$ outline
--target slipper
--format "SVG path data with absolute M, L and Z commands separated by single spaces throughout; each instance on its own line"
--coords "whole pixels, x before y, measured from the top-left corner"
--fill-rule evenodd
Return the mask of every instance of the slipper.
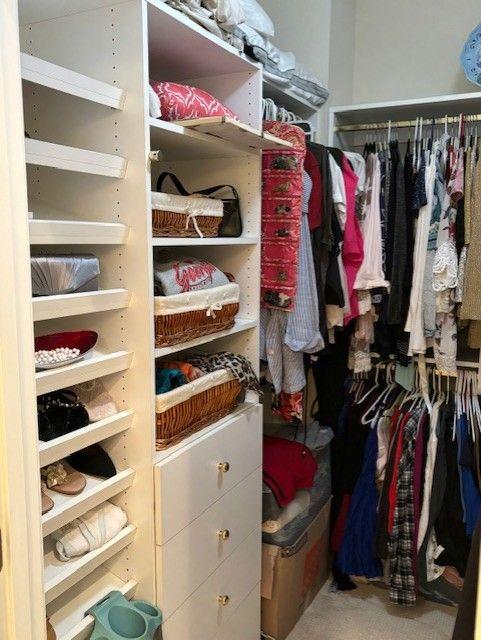
M 75 470 L 65 461 L 60 461 L 47 466 L 42 469 L 41 473 L 46 483 L 48 489 L 55 492 L 67 495 L 78 495 L 83 491 L 86 485 L 86 479 L 81 473 Z
M 55 631 L 49 621 L 48 617 L 46 620 L 47 640 L 56 640 L 57 636 Z
M 108 478 L 115 476 L 117 472 L 114 463 L 110 457 L 97 443 L 72 454 L 68 457 L 68 463 L 75 469 L 80 472 L 99 477 Z
M 41 493 L 41 511 L 42 515 L 46 514 L 48 512 L 54 507 L 54 503 L 52 499 L 42 490 Z

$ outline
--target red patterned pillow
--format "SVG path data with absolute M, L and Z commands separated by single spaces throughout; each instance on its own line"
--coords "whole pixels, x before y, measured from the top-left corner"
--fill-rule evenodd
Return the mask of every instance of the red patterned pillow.
M 170 82 L 160 82 L 150 81 L 151 86 L 159 98 L 160 102 L 161 116 L 162 120 L 172 121 L 194 119 L 213 116 L 227 116 L 236 118 L 235 114 L 228 108 L 223 105 L 214 97 L 202 89 Z

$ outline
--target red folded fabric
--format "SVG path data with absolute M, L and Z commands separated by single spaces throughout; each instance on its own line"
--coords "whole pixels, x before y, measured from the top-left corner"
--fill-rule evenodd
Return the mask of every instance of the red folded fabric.
M 307 489 L 313 487 L 314 476 L 317 470 L 317 464 L 310 450 L 301 443 L 280 438 L 265 436 L 263 454 L 263 479 L 273 492 L 280 506 L 284 507 L 294 499 L 296 492 L 301 489 Z

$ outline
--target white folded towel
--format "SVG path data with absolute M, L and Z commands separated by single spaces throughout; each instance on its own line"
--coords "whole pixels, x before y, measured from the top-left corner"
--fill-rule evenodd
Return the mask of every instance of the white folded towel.
M 52 537 L 56 542 L 56 550 L 60 560 L 67 561 L 74 557 L 80 556 L 99 548 L 117 535 L 127 524 L 127 515 L 121 508 L 109 502 L 105 502 L 76 519 L 53 533 Z

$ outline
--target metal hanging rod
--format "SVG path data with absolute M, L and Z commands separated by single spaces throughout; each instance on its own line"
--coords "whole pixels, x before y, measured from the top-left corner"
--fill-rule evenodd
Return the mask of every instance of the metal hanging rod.
M 388 129 L 389 127 L 400 128 L 414 128 L 416 125 L 416 120 L 403 120 L 395 121 L 393 120 L 384 122 L 359 124 L 339 125 L 333 128 L 335 132 L 371 131 L 384 129 Z M 430 117 L 424 117 L 423 120 L 426 127 L 433 125 L 431 124 L 437 125 L 454 124 L 459 122 L 460 116 L 446 116 L 434 118 Z M 464 114 L 466 124 L 481 121 L 481 114 Z

